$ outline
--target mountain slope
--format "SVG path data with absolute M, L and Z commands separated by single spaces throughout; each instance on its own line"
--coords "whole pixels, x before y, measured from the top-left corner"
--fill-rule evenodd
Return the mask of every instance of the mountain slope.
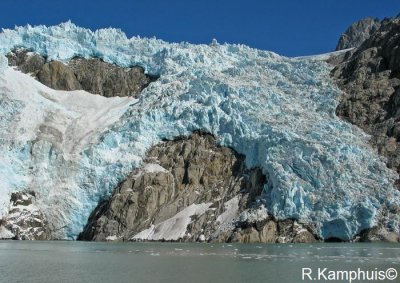
M 400 19 L 387 19 L 382 22 L 381 27 L 374 33 L 357 49 L 347 54 L 347 58 L 332 71 L 332 75 L 344 92 L 337 109 L 337 114 L 352 123 L 360 127 L 373 136 L 371 143 L 377 148 L 379 153 L 387 157 L 387 165 L 400 173 L 400 150 L 398 143 L 400 136 L 399 109 L 400 81 Z
M 18 47 L 26 48 L 48 58 L 68 64 L 73 57 L 91 58 L 96 57 L 121 67 L 142 66 L 145 72 L 160 78 L 144 89 L 137 101 L 130 98 L 106 98 L 83 92 L 57 92 L 42 85 L 31 77 L 7 67 L 0 78 L 1 110 L 6 115 L 0 120 L 1 156 L 0 164 L 1 196 L 1 216 L 7 215 L 7 207 L 12 191 L 35 190 L 38 205 L 50 224 L 53 238 L 76 238 L 84 227 L 90 214 L 101 200 L 107 199 L 117 187 L 134 169 L 139 167 L 148 149 L 164 140 L 189 135 L 198 130 L 212 134 L 220 145 L 231 147 L 244 156 L 247 168 L 259 167 L 268 178 L 263 187 L 261 202 L 277 220 L 294 219 L 315 226 L 315 233 L 322 238 L 337 238 L 349 240 L 362 231 L 380 223 L 392 231 L 399 231 L 399 219 L 395 209 L 400 203 L 400 194 L 393 184 L 398 177 L 395 172 L 386 168 L 383 159 L 370 147 L 367 136 L 358 128 L 338 118 L 334 112 L 342 94 L 329 76 L 331 68 L 328 64 L 310 59 L 289 59 L 270 52 L 252 49 L 246 46 L 225 44 L 199 45 L 168 43 L 154 39 L 127 38 L 121 31 L 109 29 L 92 32 L 69 23 L 51 27 L 21 27 L 0 33 L 0 52 L 6 54 Z
M 356 22 L 349 27 L 341 36 L 337 45 L 336 50 L 340 50 L 352 48 L 357 48 L 376 31 L 380 28 L 382 22 L 378 19 L 369 17 Z

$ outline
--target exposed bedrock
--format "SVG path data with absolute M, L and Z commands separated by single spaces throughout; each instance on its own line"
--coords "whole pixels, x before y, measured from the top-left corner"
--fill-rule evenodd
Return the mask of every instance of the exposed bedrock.
M 267 177 L 257 168 L 247 169 L 244 161 L 245 157 L 228 148 L 218 146 L 214 137 L 208 134 L 194 133 L 190 138 L 164 142 L 150 149 L 142 167 L 132 172 L 127 179 L 120 184 L 111 197 L 100 204 L 91 215 L 87 225 L 78 239 L 99 241 L 110 240 L 124 241 L 128 240 L 189 241 L 243 242 L 310 242 L 316 240 L 311 232 L 302 225 L 292 220 L 278 222 L 268 214 L 261 202 L 260 197 Z
M 400 138 L 400 60 L 400 19 L 383 20 L 380 28 L 374 33 L 356 50 L 348 53 L 344 61 L 332 71 L 332 75 L 344 93 L 337 108 L 337 115 L 360 127 L 372 135 L 371 144 L 378 149 L 379 153 L 387 157 L 387 166 L 400 172 L 400 148 L 399 144 Z
M 49 225 L 44 215 L 36 205 L 36 194 L 32 191 L 23 191 L 12 193 L 11 196 L 8 215 L 0 220 L 0 239 L 32 240 L 48 240 L 51 238 Z
M 358 47 L 376 31 L 380 28 L 381 22 L 379 19 L 375 18 L 368 17 L 368 18 L 363 19 L 354 23 L 346 30 L 344 34 L 342 34 L 337 45 L 336 49 L 337 51 L 354 47 Z
M 354 39 L 352 45 L 358 48 L 348 52 L 343 56 L 331 74 L 344 92 L 336 111 L 337 115 L 360 127 L 367 133 L 371 135 L 371 144 L 377 149 L 379 153 L 387 158 L 387 166 L 400 173 L 400 86 L 400 18 L 386 19 L 381 22 L 369 18 L 356 23 L 350 27 L 346 33 Z M 388 242 L 399 242 L 399 234 L 388 231 L 379 223 L 374 228 L 363 230 L 355 240 L 365 242 L 383 241 Z M 337 48 L 344 42 L 342 37 Z M 400 180 L 396 181 L 400 189 Z M 400 213 L 400 211 L 391 211 L 395 213 Z M 361 40 L 355 43 L 356 38 Z
M 86 59 L 82 58 L 73 58 L 67 65 L 58 61 L 54 61 L 46 62 L 46 59 L 40 55 L 29 51 L 25 49 L 17 49 L 7 55 L 9 65 L 18 67 L 22 72 L 31 74 L 42 83 L 51 88 L 58 90 L 84 90 L 94 94 L 99 94 L 106 97 L 111 97 L 118 96 L 122 97 L 127 96 L 138 97 L 142 90 L 148 86 L 151 82 L 155 81 L 157 77 L 145 74 L 143 68 L 139 67 L 124 68 L 111 64 L 105 62 L 97 58 Z
M 358 241 L 363 242 L 398 242 L 400 241 L 400 237 L 398 233 L 391 232 L 386 229 L 381 225 L 373 227 L 373 228 L 362 231 L 357 239 Z

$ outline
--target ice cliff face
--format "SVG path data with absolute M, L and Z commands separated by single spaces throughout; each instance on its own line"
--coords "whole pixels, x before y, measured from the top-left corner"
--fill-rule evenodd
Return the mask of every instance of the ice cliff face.
M 57 26 L 19 27 L 14 30 L 4 30 L 0 35 L 0 53 L 6 54 L 16 47 L 28 48 L 48 58 L 68 63 L 71 58 L 78 56 L 86 58 L 99 57 L 107 62 L 126 67 L 140 65 L 149 74 L 160 76 L 159 80 L 149 85 L 137 101 L 129 98 L 103 98 L 81 91 L 65 92 L 49 89 L 30 77 L 4 66 L 4 56 L 0 61 L 0 69 L 6 69 L 0 76 L 0 107 L 2 115 L 0 119 L 0 200 L 1 216 L 6 214 L 10 196 L 13 191 L 28 189 L 36 192 L 37 203 L 53 227 L 53 238 L 75 238 L 85 225 L 89 215 L 101 198 L 108 197 L 116 186 L 135 168 L 139 166 L 148 148 L 164 139 L 190 135 L 195 130 L 206 131 L 218 137 L 219 143 L 233 148 L 246 156 L 246 163 L 249 168 L 259 166 L 269 178 L 264 187 L 262 201 L 270 213 L 280 219 L 291 218 L 316 225 L 318 233 L 324 238 L 335 237 L 348 240 L 364 229 L 372 227 L 379 222 L 395 232 L 399 229 L 398 211 L 400 202 L 400 193 L 392 186 L 398 174 L 386 168 L 384 162 L 368 144 L 368 137 L 358 128 L 336 118 L 335 111 L 341 93 L 329 77 L 330 68 L 326 63 L 307 59 L 292 59 L 240 45 L 219 44 L 201 45 L 168 43 L 154 39 L 128 38 L 120 30 L 108 29 L 92 32 L 69 23 Z

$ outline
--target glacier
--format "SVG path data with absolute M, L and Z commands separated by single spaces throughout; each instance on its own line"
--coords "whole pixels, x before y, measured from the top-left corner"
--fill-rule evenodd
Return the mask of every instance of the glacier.
M 5 29 L 0 33 L 0 119 L 0 218 L 6 213 L 10 195 L 14 191 L 29 189 L 37 193 L 38 203 L 52 226 L 54 238 L 75 239 L 86 223 L 89 216 L 100 200 L 108 197 L 116 186 L 135 168 L 139 166 L 149 148 L 163 140 L 189 135 L 196 130 L 206 131 L 216 136 L 221 145 L 228 146 L 245 155 L 247 167 L 260 167 L 269 178 L 258 204 L 279 219 L 293 218 L 305 223 L 313 223 L 318 234 L 325 239 L 334 237 L 349 241 L 362 230 L 381 223 L 393 231 L 399 231 L 399 218 L 400 192 L 393 186 L 398 174 L 385 166 L 384 159 L 368 145 L 369 137 L 362 130 L 336 117 L 335 112 L 341 93 L 329 76 L 331 67 L 324 62 L 312 58 L 287 58 L 271 52 L 254 49 L 244 45 L 220 44 L 214 40 L 210 45 L 197 45 L 186 43 L 169 43 L 153 38 L 127 37 L 121 30 L 109 28 L 92 31 L 67 22 L 56 26 L 28 26 Z M 74 57 L 99 58 L 122 67 L 142 66 L 148 74 L 160 77 L 145 89 L 138 100 L 127 98 L 106 98 L 80 91 L 69 92 L 52 90 L 42 85 L 31 77 L 7 66 L 7 59 L 3 56 L 15 48 L 26 48 L 48 58 L 66 63 Z

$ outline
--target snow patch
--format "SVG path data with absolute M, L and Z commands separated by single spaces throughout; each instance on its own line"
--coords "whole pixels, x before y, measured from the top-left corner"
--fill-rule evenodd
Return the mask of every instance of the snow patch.
M 106 241 L 114 241 L 118 240 L 118 237 L 115 235 L 110 236 L 106 237 Z
M 49 88 L 43 85 L 28 75 L 22 73 L 11 68 L 7 68 L 3 78 L 6 82 L 6 92 L 12 99 L 16 99 L 23 103 L 24 107 L 22 113 L 18 116 L 19 120 L 14 131 L 12 138 L 18 141 L 27 141 L 39 138 L 43 138 L 50 141 L 55 144 L 59 145 L 63 152 L 63 156 L 67 159 L 80 152 L 91 143 L 95 143 L 102 132 L 117 121 L 129 106 L 137 102 L 137 100 L 129 97 L 118 97 L 108 98 L 98 95 L 94 95 L 84 91 L 57 91 Z
M 231 230 L 234 226 L 234 221 L 238 218 L 239 214 L 239 207 L 240 195 L 238 195 L 224 203 L 224 208 L 225 208 L 224 212 L 217 217 L 216 222 L 220 224 L 218 230 L 225 231 Z
M 325 53 L 324 54 L 312 55 L 304 56 L 294 57 L 294 59 L 304 59 L 320 61 L 326 61 L 332 58 L 346 53 L 349 51 L 353 50 L 355 48 L 347 48 L 349 49 L 345 49 L 337 51 Z
M 143 168 L 145 172 L 150 173 L 154 173 L 161 172 L 165 173 L 170 172 L 158 164 L 145 164 L 144 168 Z
M 78 168 L 83 156 L 82 152 L 91 145 L 99 143 L 100 137 L 113 124 L 117 122 L 126 110 L 138 100 L 127 97 L 107 98 L 82 91 L 58 91 L 48 88 L 29 76 L 8 67 L 0 78 L 3 100 L 18 101 L 19 109 L 5 125 L 5 130 L 0 136 L 3 143 L 0 150 L 3 156 L 0 162 L 0 182 L 3 191 L 0 195 L 0 218 L 6 214 L 11 192 L 23 189 L 32 189 L 38 193 L 38 204 L 51 222 L 60 227 L 75 220 L 70 218 L 70 211 L 74 210 L 78 213 L 83 213 L 83 217 L 88 217 L 82 210 L 88 204 L 94 205 L 93 192 L 85 191 L 85 187 L 77 184 L 84 182 L 90 186 L 90 181 L 80 179 L 77 175 Z M 118 158 L 110 149 L 101 158 L 107 162 L 114 163 Z M 0 103 L 0 107 L 11 107 L 4 110 L 12 111 L 13 105 L 9 105 Z M 136 155 L 126 154 L 134 162 Z M 14 185 L 17 180 L 22 183 L 18 185 Z
M 174 216 L 156 225 L 151 225 L 151 227 L 137 234 L 130 239 L 133 240 L 146 240 L 150 241 L 155 240 L 155 241 L 164 240 L 178 240 L 182 238 L 186 235 L 187 227 L 191 222 L 191 217 L 195 215 L 203 215 L 212 204 L 213 203 L 204 203 L 200 204 L 193 204 L 187 207 L 178 213 Z

